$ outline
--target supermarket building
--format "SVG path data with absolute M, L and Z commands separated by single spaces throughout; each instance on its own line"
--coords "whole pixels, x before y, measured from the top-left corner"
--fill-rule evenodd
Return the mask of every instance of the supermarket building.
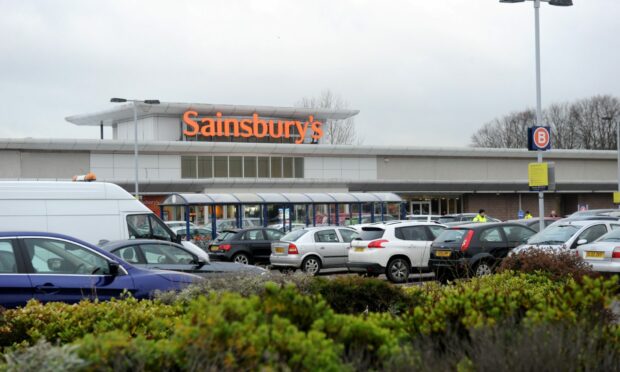
M 156 105 L 139 105 L 137 117 L 140 191 L 144 203 L 157 212 L 159 203 L 172 193 L 301 193 L 392 192 L 401 197 L 409 214 L 459 213 L 484 208 L 490 215 L 503 219 L 515 218 L 519 209 L 537 211 L 537 194 L 528 191 L 527 164 L 535 160 L 535 155 L 524 149 L 437 148 L 357 145 L 332 145 L 324 143 L 326 122 L 351 118 L 359 113 L 355 110 L 334 110 L 278 107 L 176 103 L 163 103 Z M 67 117 L 67 121 L 76 125 L 112 127 L 113 139 L 0 139 L 0 180 L 66 180 L 77 174 L 95 173 L 99 181 L 113 182 L 132 192 L 134 188 L 134 120 L 132 104 L 124 104 L 104 111 Z M 546 160 L 555 162 L 556 190 L 545 195 L 546 214 L 553 210 L 567 215 L 582 206 L 592 209 L 613 207 L 611 192 L 616 191 L 617 161 L 614 151 L 552 150 L 545 155 Z M 226 217 L 226 208 L 217 212 Z

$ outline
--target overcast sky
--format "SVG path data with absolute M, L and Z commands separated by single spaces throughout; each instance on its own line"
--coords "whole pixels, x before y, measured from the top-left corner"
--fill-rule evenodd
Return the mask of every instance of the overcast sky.
M 361 112 L 355 120 L 367 145 L 466 146 L 472 133 L 484 123 L 509 112 L 535 106 L 534 43 L 534 14 L 532 3 L 500 4 L 498 0 L 384 1 L 342 0 L 307 0 L 85 1 L 0 0 L 0 137 L 77 138 L 99 138 L 98 127 L 78 127 L 65 121 L 63 117 L 110 108 L 109 97 L 156 98 L 162 101 L 293 106 L 301 97 L 317 95 L 326 88 L 335 91 Z M 601 94 L 620 95 L 620 51 L 618 47 L 620 0 L 574 0 L 575 7 L 554 7 L 543 3 L 541 10 L 543 105 Z

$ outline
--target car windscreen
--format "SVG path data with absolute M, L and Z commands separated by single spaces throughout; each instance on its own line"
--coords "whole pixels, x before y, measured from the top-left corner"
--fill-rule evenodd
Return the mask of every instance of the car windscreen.
M 363 227 L 359 235 L 359 240 L 367 241 L 371 240 L 375 240 L 380 238 L 384 235 L 385 231 L 384 229 L 377 227 Z
M 463 241 L 465 234 L 470 230 L 466 229 L 446 229 L 436 238 L 435 242 L 440 243 L 460 243 Z
M 309 231 L 305 230 L 301 229 L 302 230 L 295 230 L 283 236 L 280 240 L 283 241 L 293 242 L 296 241 L 302 236 L 308 232 Z
M 620 229 L 616 229 L 602 236 L 598 241 L 599 242 L 620 242 Z
M 531 237 L 527 242 L 529 244 L 562 244 L 566 242 L 579 230 L 579 226 L 569 225 L 559 225 L 555 226 L 551 226 L 547 228 L 541 232 Z

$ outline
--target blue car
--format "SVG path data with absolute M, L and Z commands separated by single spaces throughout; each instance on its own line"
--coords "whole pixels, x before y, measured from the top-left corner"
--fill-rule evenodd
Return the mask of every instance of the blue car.
M 27 301 L 34 298 L 42 302 L 55 301 L 73 303 L 86 299 L 106 300 L 120 296 L 123 291 L 128 291 L 136 298 L 150 298 L 155 291 L 179 290 L 194 282 L 201 281 L 200 277 L 187 273 L 147 270 L 136 267 L 105 251 L 84 241 L 60 234 L 33 232 L 0 232 L 0 307 L 15 307 L 24 305 Z

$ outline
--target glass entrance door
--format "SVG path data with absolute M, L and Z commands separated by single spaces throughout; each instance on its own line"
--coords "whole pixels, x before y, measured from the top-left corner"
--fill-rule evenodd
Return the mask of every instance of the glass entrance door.
M 415 215 L 427 215 L 431 214 L 431 202 L 429 201 L 412 201 L 410 205 L 410 214 Z

